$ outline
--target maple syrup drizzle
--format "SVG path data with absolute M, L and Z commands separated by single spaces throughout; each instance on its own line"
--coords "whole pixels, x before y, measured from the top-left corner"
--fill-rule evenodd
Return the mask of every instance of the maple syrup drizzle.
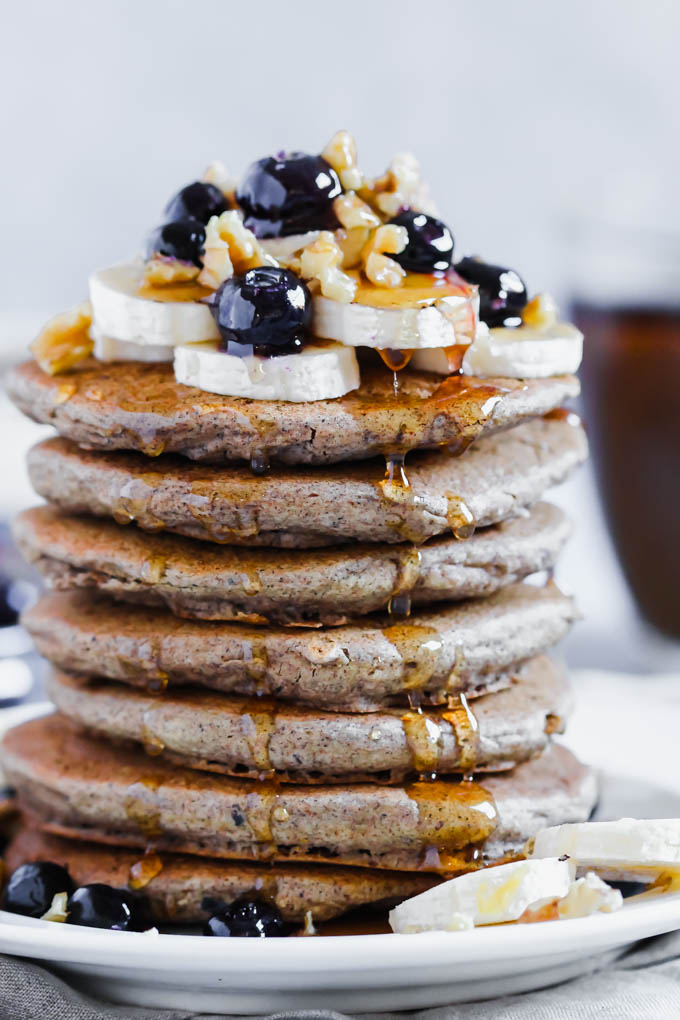
M 385 348 L 383 349 L 378 349 L 378 353 L 385 365 L 395 374 L 407 367 L 413 356 L 414 350 L 398 350 Z
M 164 556 L 151 554 L 143 561 L 140 572 L 140 576 L 142 580 L 150 584 L 158 584 L 162 579 L 167 567 L 167 561 Z
M 462 691 L 448 697 L 448 709 L 442 713 L 442 718 L 452 725 L 459 750 L 459 768 L 467 781 L 477 765 L 479 753 L 479 727 L 478 722 L 470 706 L 466 694 Z
M 267 702 L 263 699 L 256 708 L 243 712 L 240 717 L 240 728 L 248 746 L 253 765 L 260 770 L 261 778 L 271 778 L 276 774 L 271 761 L 270 752 L 270 741 L 276 726 L 276 719 L 277 707 L 275 701 Z
M 126 792 L 124 803 L 124 808 L 127 818 L 151 841 L 162 834 L 161 813 L 160 808 L 150 800 L 149 794 L 155 795 L 162 783 L 161 778 L 146 777 L 131 784 Z M 142 791 L 149 791 L 148 794 Z
M 411 593 L 420 577 L 421 553 L 419 549 L 414 546 L 402 552 L 399 560 L 396 581 L 388 603 L 388 611 L 391 615 L 400 616 L 409 616 L 411 611 Z
M 438 669 L 444 641 L 437 629 L 408 622 L 401 622 L 387 626 L 383 630 L 384 637 L 397 649 L 403 666 L 402 690 L 407 691 L 411 709 L 419 707 L 422 690 L 428 686 Z
M 417 805 L 419 833 L 426 847 L 420 865 L 421 869 L 442 872 L 453 872 L 467 870 L 482 863 L 479 847 L 493 832 L 498 822 L 498 814 L 492 794 L 477 782 L 454 782 L 439 779 L 431 782 L 418 781 L 405 787 L 406 795 Z
M 280 803 L 280 783 L 275 776 L 274 778 L 255 781 L 253 791 L 247 794 L 245 800 L 245 819 L 258 845 L 259 856 L 263 859 L 270 859 L 277 854 L 278 849 L 273 830 L 273 822 L 283 823 L 289 820 L 289 814 L 286 807 Z
M 447 521 L 452 532 L 455 538 L 461 540 L 466 540 L 470 538 L 474 535 L 476 524 L 474 515 L 463 498 L 450 492 L 446 492 L 445 496 L 447 500 Z
M 171 284 L 154 285 L 141 280 L 137 292 L 140 297 L 163 303 L 170 302 L 198 302 L 214 293 L 211 289 L 191 281 Z
M 414 769 L 419 775 L 422 781 L 435 779 L 438 769 L 442 745 L 442 729 L 436 719 L 423 713 L 422 708 L 418 707 L 415 711 L 406 712 L 401 719 L 401 723 L 408 745 Z
M 134 890 L 138 890 L 147 886 L 163 869 L 163 861 L 153 849 L 147 849 L 143 858 L 130 866 L 128 880 L 128 887 Z
M 562 407 L 551 410 L 544 415 L 544 419 L 565 422 L 573 427 L 582 427 L 583 422 L 578 414 L 568 408 Z
M 267 675 L 269 664 L 268 655 L 265 638 L 254 635 L 243 642 L 243 661 L 247 677 L 253 684 L 253 690 L 256 695 L 261 696 L 268 692 Z

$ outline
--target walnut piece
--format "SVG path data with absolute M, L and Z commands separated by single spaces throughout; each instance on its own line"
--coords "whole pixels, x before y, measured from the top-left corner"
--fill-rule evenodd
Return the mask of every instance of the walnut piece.
M 92 309 L 89 301 L 86 301 L 52 318 L 30 345 L 30 350 L 42 370 L 51 375 L 67 371 L 88 357 L 92 352 L 94 343 L 90 335 L 90 329 L 92 322 Z
M 322 295 L 330 299 L 343 303 L 349 303 L 354 299 L 357 283 L 340 269 L 343 258 L 343 253 L 331 231 L 322 231 L 316 240 L 303 249 L 301 256 L 301 275 L 308 280 L 314 279 L 319 281 Z
M 555 299 L 549 293 L 539 293 L 527 303 L 522 314 L 522 321 L 524 325 L 539 328 L 553 325 L 557 322 L 558 316 L 558 308 Z
M 161 286 L 193 281 L 197 279 L 200 269 L 192 263 L 167 256 L 156 254 L 145 265 L 142 282 L 147 285 L 154 286 Z
M 404 227 L 391 224 L 381 226 L 371 235 L 362 252 L 365 275 L 375 286 L 393 288 L 400 286 L 406 274 L 404 269 L 395 261 L 389 258 L 389 254 L 398 254 L 404 250 L 408 242 L 408 233 Z
M 369 183 L 360 192 L 362 198 L 379 210 L 384 216 L 390 218 L 396 215 L 405 207 L 428 215 L 437 216 L 438 212 L 430 194 L 429 188 L 422 178 L 420 165 L 416 157 L 409 153 L 399 153 L 394 156 L 385 174 Z
M 375 228 L 381 225 L 381 220 L 368 204 L 361 199 L 355 192 L 351 191 L 338 196 L 333 203 L 333 210 L 342 227 L 348 230 L 362 227 Z
M 228 171 L 224 164 L 220 161 L 213 161 L 207 166 L 202 179 L 205 183 L 212 184 L 221 190 L 225 198 L 228 201 L 233 204 L 238 181 Z
M 357 150 L 356 143 L 352 135 L 347 130 L 341 130 L 336 133 L 323 150 L 321 155 L 336 172 L 345 191 L 355 190 L 361 187 L 363 183 L 363 175 L 357 165 Z
M 260 266 L 278 266 L 277 261 L 262 248 L 257 238 L 243 223 L 240 212 L 234 210 L 228 210 L 220 215 L 211 217 L 206 227 L 206 236 L 203 260 L 203 268 L 198 277 L 198 283 L 215 290 L 235 273 L 239 274 Z

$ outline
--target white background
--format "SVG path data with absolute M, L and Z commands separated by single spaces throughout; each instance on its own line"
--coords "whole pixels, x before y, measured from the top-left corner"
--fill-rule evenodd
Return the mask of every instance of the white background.
M 2 1 L 0 44 L 1 131 L 0 356 L 17 358 L 43 319 L 84 296 L 88 271 L 135 251 L 174 190 L 198 176 L 209 159 L 220 158 L 237 174 L 253 159 L 282 147 L 318 151 L 339 126 L 351 129 L 358 140 L 361 165 L 370 173 L 380 172 L 395 149 L 410 149 L 418 155 L 461 253 L 474 251 L 518 268 L 533 291 L 551 289 L 564 299 L 580 266 L 568 238 L 575 222 L 601 215 L 665 227 L 680 226 L 680 144 L 678 135 L 680 3 L 636 0 L 516 0 L 314 2 L 133 0 Z M 578 593 L 587 618 L 571 645 L 577 661 L 638 667 L 664 661 L 665 649 L 640 637 L 606 540 L 587 472 L 561 493 L 580 530 L 563 562 L 560 578 Z M 4 511 L 31 499 L 21 478 L 23 450 L 34 433 L 4 411 Z

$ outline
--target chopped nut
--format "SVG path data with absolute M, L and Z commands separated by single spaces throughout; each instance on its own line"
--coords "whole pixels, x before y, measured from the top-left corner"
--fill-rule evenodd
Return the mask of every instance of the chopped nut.
M 343 253 L 331 231 L 322 231 L 317 239 L 303 250 L 301 256 L 301 275 L 308 280 L 318 279 L 323 296 L 339 302 L 349 303 L 353 300 L 356 290 L 356 282 L 339 268 L 343 259 Z
M 356 227 L 349 230 L 339 229 L 335 231 L 335 235 L 336 241 L 342 252 L 343 256 L 341 265 L 343 269 L 352 269 L 360 266 L 362 259 L 362 252 L 370 236 L 370 230 L 366 227 Z
M 89 332 L 92 322 L 92 309 L 90 303 L 86 301 L 51 319 L 31 344 L 30 349 L 41 368 L 51 376 L 72 368 L 91 354 L 94 344 Z
M 142 283 L 153 286 L 160 286 L 185 282 L 196 280 L 200 272 L 199 268 L 192 263 L 157 254 L 145 264 Z
M 334 212 L 341 225 L 348 230 L 354 228 L 375 228 L 381 225 L 381 220 L 373 210 L 355 192 L 351 191 L 337 197 L 333 203 Z
M 358 189 L 363 184 L 363 175 L 357 165 L 357 152 L 356 143 L 352 135 L 347 130 L 341 130 L 335 134 L 324 149 L 321 155 L 337 173 L 345 191 Z
M 420 165 L 417 159 L 410 153 L 401 153 L 394 156 L 386 172 L 383 176 L 372 181 L 360 191 L 361 197 L 373 205 L 386 217 L 393 217 L 404 207 L 435 216 L 439 213 L 431 197 L 428 186 L 422 179 Z
M 278 262 L 262 248 L 254 234 L 244 225 L 240 213 L 231 209 L 218 216 L 211 217 L 206 228 L 206 237 L 202 268 L 197 281 L 208 288 L 216 289 L 235 273 L 242 273 L 252 268 L 265 265 L 276 266 Z
M 380 226 L 370 237 L 363 250 L 362 254 L 365 275 L 376 286 L 392 288 L 400 286 L 406 274 L 404 269 L 396 262 L 388 257 L 389 254 L 397 254 L 404 250 L 408 242 L 408 234 L 404 227 L 392 224 Z
M 274 238 L 263 239 L 260 243 L 263 250 L 275 258 L 278 264 L 282 267 L 300 273 L 300 258 L 302 250 L 318 238 L 320 231 L 316 230 L 300 234 Z
M 227 200 L 233 202 L 238 182 L 227 170 L 224 164 L 220 161 L 213 161 L 207 167 L 203 175 L 203 182 L 215 185 L 220 189 Z
M 522 320 L 523 324 L 531 327 L 541 327 L 554 325 L 557 321 L 558 315 L 558 308 L 555 299 L 549 293 L 539 293 L 527 303 L 522 314 Z
M 53 898 L 49 908 L 41 917 L 42 920 L 64 923 L 68 917 L 67 902 L 68 904 L 68 892 L 64 892 L 56 893 Z

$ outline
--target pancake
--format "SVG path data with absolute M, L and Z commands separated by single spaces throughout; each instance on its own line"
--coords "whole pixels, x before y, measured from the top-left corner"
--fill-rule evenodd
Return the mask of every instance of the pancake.
M 440 451 L 413 452 L 405 465 L 409 485 L 384 483 L 384 462 L 372 461 L 328 468 L 275 468 L 266 476 L 254 476 L 248 467 L 232 466 L 215 467 L 189 463 L 183 458 L 165 455 L 150 463 L 143 455 L 123 452 L 85 451 L 67 439 L 51 438 L 34 447 L 28 455 L 29 476 L 37 493 L 71 513 L 112 517 L 122 525 L 133 521 L 148 531 L 165 530 L 204 540 L 240 545 L 295 548 L 336 545 L 349 540 L 394 543 L 406 541 L 420 542 L 474 521 L 478 527 L 499 522 L 537 500 L 549 486 L 562 481 L 588 454 L 584 431 L 569 418 L 533 420 L 510 431 L 482 438 L 462 457 L 453 458 Z
M 381 781 L 395 783 L 420 773 L 441 775 L 460 772 L 504 771 L 544 751 L 553 732 L 562 731 L 572 703 L 566 675 L 544 656 L 530 662 L 509 689 L 477 698 L 472 709 L 464 700 L 454 698 L 448 709 L 423 711 L 386 710 L 361 715 L 323 712 L 259 699 L 245 699 L 182 688 L 159 697 L 111 682 L 76 678 L 60 672 L 52 673 L 46 690 L 59 711 L 80 726 L 108 740 L 127 740 L 143 745 L 150 754 L 203 770 L 232 776 L 267 777 L 296 783 Z
M 245 550 L 162 534 L 150 534 L 100 519 L 70 516 L 50 506 L 24 511 L 14 522 L 14 536 L 23 555 L 37 567 L 52 587 L 63 590 L 81 587 L 106 592 L 119 599 L 150 606 L 166 605 L 176 615 L 194 618 L 306 624 L 338 624 L 356 616 L 391 607 L 407 612 L 410 604 L 486 596 L 534 572 L 551 568 L 571 529 L 563 513 L 551 504 L 537 503 L 527 515 L 478 531 L 467 542 L 444 536 L 421 546 L 355 545 L 329 550 Z
M 459 871 L 518 852 L 529 837 L 544 826 L 587 819 L 596 799 L 595 777 L 564 748 L 554 745 L 541 756 L 509 772 L 484 777 L 484 783 L 440 779 L 395 787 L 373 784 L 289 786 L 213 775 L 155 760 L 136 748 L 107 746 L 101 739 L 85 735 L 58 714 L 31 721 L 7 732 L 0 748 L 1 759 L 9 782 L 17 791 L 20 808 L 40 821 L 41 827 L 56 834 L 142 848 L 152 842 L 154 848 L 230 859 L 305 860 L 406 870 Z
M 433 374 L 407 370 L 399 376 L 399 393 L 394 393 L 392 374 L 381 365 L 362 369 L 362 387 L 338 399 L 303 403 L 252 400 L 216 395 L 176 383 L 172 365 L 131 362 L 106 365 L 92 361 L 59 376 L 49 376 L 33 361 L 28 361 L 10 371 L 6 389 L 17 406 L 33 420 L 54 425 L 59 433 L 88 448 L 136 450 L 153 457 L 163 452 L 178 453 L 199 461 L 275 461 L 291 464 L 319 464 L 369 458 L 378 454 L 448 444 L 465 444 L 488 432 L 510 427 L 555 409 L 580 391 L 574 375 L 537 380 L 487 379 L 453 376 L 445 380 Z
M 487 598 L 416 611 L 401 624 L 384 617 L 367 618 L 350 625 L 322 630 L 274 627 L 266 629 L 228 622 L 179 620 L 164 610 L 117 603 L 86 590 L 46 594 L 21 617 L 41 654 L 67 672 L 116 680 L 154 691 L 190 684 L 228 693 L 274 697 L 336 711 L 369 712 L 390 704 L 407 705 L 407 694 L 426 703 L 443 703 L 448 695 L 463 692 L 469 697 L 506 686 L 524 661 L 550 647 L 565 636 L 576 615 L 574 604 L 553 583 L 542 587 L 516 583 Z
M 439 878 L 431 874 L 345 867 L 332 865 L 262 864 L 247 862 L 234 862 L 166 853 L 153 857 L 154 864 L 163 866 L 139 891 L 148 899 L 154 923 L 185 924 L 203 922 L 222 906 L 241 898 L 263 898 L 275 903 L 286 921 L 302 923 L 308 910 L 316 922 L 327 920 L 362 906 L 390 906 L 435 885 Z M 140 853 L 133 850 L 65 839 L 25 826 L 10 843 L 5 854 L 5 861 L 10 872 L 27 861 L 49 860 L 66 867 L 77 885 L 100 883 L 123 889 L 140 869 Z M 151 862 L 141 857 L 141 870 Z

